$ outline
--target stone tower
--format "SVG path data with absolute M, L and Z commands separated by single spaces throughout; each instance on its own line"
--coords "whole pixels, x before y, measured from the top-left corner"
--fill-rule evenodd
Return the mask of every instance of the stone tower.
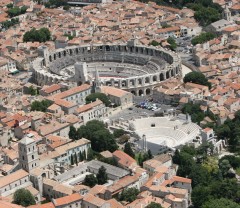
M 94 92 L 101 92 L 101 87 L 100 89 L 101 85 L 99 78 L 99 73 L 97 67 L 95 67 L 95 73 L 94 88 Z
M 38 55 L 44 58 L 44 64 L 47 68 L 49 65 L 49 52 L 48 47 L 43 45 L 43 46 L 38 47 Z
M 231 12 L 230 11 L 227 5 L 225 5 L 225 7 L 222 13 L 222 18 L 226 20 L 231 22 L 232 20 Z
M 75 80 L 78 84 L 79 85 L 80 85 L 88 81 L 87 67 L 86 62 L 76 62 L 74 65 L 75 70 L 75 74 L 74 78 Z
M 38 151 L 37 149 L 35 140 L 31 138 L 27 137 L 25 137 L 20 141 L 18 145 L 19 157 L 19 163 L 20 167 L 28 172 L 29 172 L 33 169 L 39 166 L 39 158 Z

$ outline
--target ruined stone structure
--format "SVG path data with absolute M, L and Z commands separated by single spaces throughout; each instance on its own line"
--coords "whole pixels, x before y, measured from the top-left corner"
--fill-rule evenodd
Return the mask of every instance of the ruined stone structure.
M 175 52 L 159 47 L 137 45 L 134 41 L 130 41 L 126 44 L 110 45 L 92 45 L 68 47 L 64 49 L 59 49 L 50 53 L 46 47 L 39 48 L 39 56 L 33 63 L 34 78 L 37 84 L 43 85 L 69 81 L 74 82 L 81 83 L 87 80 L 94 82 L 97 72 L 99 75 L 99 80 L 101 85 L 112 86 L 131 92 L 135 95 L 147 95 L 152 94 L 152 89 L 160 82 L 172 77 L 181 76 L 181 61 L 179 57 Z M 81 63 L 83 67 L 79 67 L 79 63 Z M 77 70 L 85 70 L 79 73 Z M 87 78 L 86 75 L 86 66 L 87 68 Z

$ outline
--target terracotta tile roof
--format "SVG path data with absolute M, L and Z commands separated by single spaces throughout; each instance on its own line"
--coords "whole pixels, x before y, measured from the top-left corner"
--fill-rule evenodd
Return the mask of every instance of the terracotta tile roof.
M 172 180 L 175 181 L 176 181 L 184 183 L 190 183 L 191 185 L 192 180 L 188 178 L 181 177 L 177 176 L 173 176 Z M 210 129 L 210 128 L 209 127 L 209 129 Z
M 107 95 L 111 95 L 117 97 L 121 97 L 129 93 L 129 92 L 116 88 L 107 86 L 102 86 L 101 89 L 102 93 L 106 94 Z
M 61 86 L 57 84 L 52 84 L 54 85 L 44 87 L 42 90 L 48 94 L 52 93 L 53 92 L 61 89 Z
M 87 111 L 92 109 L 97 106 L 102 104 L 104 103 L 100 100 L 97 100 L 93 102 L 82 106 L 78 108 L 75 110 L 77 114 L 78 112 L 79 114 Z
M 98 207 L 100 206 L 100 207 L 106 203 L 107 203 L 106 201 L 95 196 L 91 194 L 88 194 L 84 196 L 83 201 L 85 201 Z
M 118 150 L 117 149 L 114 153 L 113 151 L 113 156 L 117 158 L 118 159 L 118 163 L 122 166 L 124 167 L 131 168 L 131 167 L 133 164 L 137 165 L 136 161 L 134 160 L 136 159 L 134 159 L 127 154 L 122 151 Z
M 54 205 L 57 206 L 61 206 L 66 205 L 72 203 L 76 201 L 79 201 L 83 199 L 83 195 L 82 197 L 79 193 L 75 193 L 73 194 L 72 194 L 68 196 L 63 197 L 56 199 L 53 200 Z
M 28 208 L 55 208 L 54 204 L 51 202 L 44 204 L 40 204 L 28 206 Z
M 5 176 L 1 178 L 0 179 L 0 188 L 1 188 L 20 179 L 25 177 L 29 175 L 27 172 L 21 169 L 9 175 Z

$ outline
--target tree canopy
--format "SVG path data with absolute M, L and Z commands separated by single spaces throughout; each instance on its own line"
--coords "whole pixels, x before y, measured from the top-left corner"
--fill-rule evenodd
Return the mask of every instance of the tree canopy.
M 201 44 L 213 39 L 216 38 L 216 35 L 212 33 L 208 32 L 204 32 L 197 36 L 192 39 L 191 42 L 193 45 Z
M 20 15 L 26 13 L 27 7 L 25 6 L 21 6 L 23 7 L 9 7 L 9 10 L 8 8 L 7 12 L 10 18 Z
M 240 195 L 240 186 L 234 178 L 228 174 L 226 174 L 229 168 L 229 164 L 224 164 L 217 166 L 213 157 L 208 155 L 204 157 L 211 147 L 212 146 L 206 145 L 202 145 L 197 148 L 184 146 L 180 151 L 176 150 L 173 158 L 173 162 L 179 165 L 177 175 L 184 177 L 192 178 L 192 189 L 193 187 L 192 196 L 192 202 L 195 208 L 203 208 L 206 204 L 206 208 L 208 208 L 207 203 L 212 204 L 211 200 L 217 200 L 221 198 L 226 198 L 233 203 L 239 203 Z M 211 162 L 215 166 L 210 168 L 209 167 Z
M 87 96 L 86 99 L 86 104 L 96 101 L 98 99 L 102 101 L 106 106 L 109 106 L 111 103 L 108 97 L 103 93 L 102 93 L 96 92 L 98 93 L 93 93 Z
M 177 44 L 174 38 L 170 37 L 167 39 L 167 41 L 170 45 L 170 49 L 175 51 L 176 47 L 177 49 Z
M 138 193 L 139 195 L 139 190 L 135 188 L 127 188 L 129 189 L 124 189 L 120 195 L 119 198 L 120 201 L 125 201 L 130 202 L 134 201 L 137 197 Z
M 34 197 L 29 190 L 22 188 L 17 190 L 16 190 L 13 197 L 13 202 L 16 204 L 26 207 L 31 205 L 35 205 L 36 203 Z
M 47 100 L 44 100 L 40 101 L 34 101 L 31 105 L 31 111 L 39 111 L 46 112 L 47 108 L 52 104 L 52 102 Z
M 211 208 L 215 207 L 220 208 L 240 208 L 240 204 L 238 204 L 230 200 L 225 198 L 220 198 L 222 199 L 212 199 L 203 204 L 202 208 Z
M 36 42 L 34 41 L 41 42 L 45 42 L 50 40 L 51 38 L 51 34 L 48 28 L 42 28 L 38 30 L 34 28 L 32 29 L 31 30 L 26 32 L 23 37 L 23 41 L 26 42 Z
M 98 184 L 98 181 L 94 174 L 89 174 L 88 176 L 87 174 L 83 182 L 84 185 L 91 187 L 96 186 L 94 185 Z
M 115 140 L 114 139 L 113 134 L 110 133 L 108 129 L 106 129 L 104 123 L 100 121 L 96 120 L 94 120 L 87 122 L 86 125 L 82 125 L 77 131 L 78 133 L 78 138 L 82 138 L 83 137 L 90 140 L 91 142 L 91 146 L 94 151 L 99 152 L 103 151 L 108 150 L 112 152 L 116 150 L 118 147 Z
M 135 158 L 135 155 L 133 151 L 129 142 L 127 142 L 124 147 L 124 152 L 130 156 L 130 157 Z
M 101 166 L 97 174 L 97 178 L 98 184 L 102 185 L 106 183 L 107 183 L 108 179 L 108 177 L 106 172 L 106 168 L 103 166 Z
M 209 87 L 210 90 L 211 88 L 211 83 L 207 81 L 209 80 L 200 72 L 197 72 L 193 71 L 194 72 L 190 72 L 185 75 L 184 80 L 183 78 L 184 83 L 191 82 L 197 84 L 204 85 Z
M 160 204 L 153 202 L 152 202 L 145 208 L 163 208 Z

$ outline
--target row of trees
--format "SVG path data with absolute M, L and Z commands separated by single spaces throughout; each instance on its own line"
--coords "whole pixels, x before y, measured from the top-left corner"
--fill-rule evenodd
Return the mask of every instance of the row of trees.
M 184 146 L 179 153 L 177 149 L 173 158 L 173 162 L 179 165 L 177 174 L 183 177 L 187 177 L 192 179 L 192 188 L 193 186 L 192 196 L 193 208 L 210 208 L 214 203 L 219 205 L 218 208 L 230 208 L 233 204 L 235 207 L 239 207 L 238 203 L 240 202 L 240 186 L 237 182 L 230 170 L 231 166 L 229 161 L 225 159 L 218 161 L 218 158 L 213 156 L 209 156 L 209 152 L 211 155 L 212 149 L 212 145 L 206 143 L 197 148 Z
M 21 6 L 23 7 L 10 7 L 7 11 L 9 17 L 11 18 L 22 14 L 26 13 L 27 7 L 25 6 Z
M 87 121 L 86 125 L 82 125 L 79 129 L 77 129 L 71 125 L 69 133 L 69 138 L 76 140 L 83 138 L 89 139 L 91 142 L 91 146 L 94 151 L 99 152 L 103 151 L 108 150 L 112 152 L 116 150 L 117 150 L 118 147 L 115 140 L 113 135 L 105 126 L 103 122 L 97 120 L 93 120 L 88 122 Z
M 191 42 L 193 45 L 201 44 L 213 39 L 217 37 L 216 36 L 214 33 L 208 32 L 204 32 L 197 36 L 192 39 Z
M 51 38 L 51 34 L 48 28 L 42 28 L 38 30 L 34 28 L 32 29 L 31 30 L 26 32 L 23 37 L 23 41 L 26 42 L 31 42 L 29 41 L 33 42 L 37 41 L 38 42 L 45 42 L 50 40 Z
M 87 159 L 86 151 L 85 150 L 82 152 L 80 151 L 78 155 L 75 151 L 75 154 L 72 154 L 70 158 L 71 165 L 72 165 L 76 164 L 77 166 L 78 162 L 81 162 Z
M 83 184 L 87 186 L 92 187 L 96 185 L 97 184 L 103 185 L 103 184 L 107 183 L 108 179 L 107 173 L 106 172 L 106 168 L 103 166 L 102 165 L 99 169 L 99 170 L 96 176 L 94 174 L 90 174 L 85 177 Z
M 2 25 L 1 31 L 2 30 L 4 30 L 2 29 L 6 30 L 15 25 L 19 24 L 19 19 L 17 18 L 12 18 L 12 19 L 5 21 L 1 23 Z

